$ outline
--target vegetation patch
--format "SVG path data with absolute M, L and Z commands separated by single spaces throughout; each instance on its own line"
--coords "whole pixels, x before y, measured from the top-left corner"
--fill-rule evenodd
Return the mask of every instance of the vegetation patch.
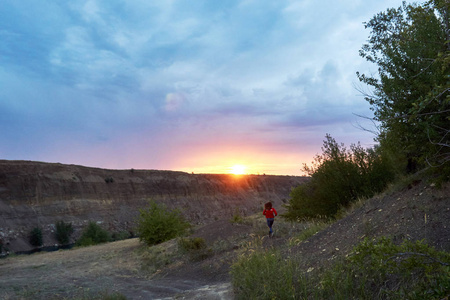
M 114 241 L 124 240 L 132 237 L 132 234 L 128 231 L 121 231 L 119 232 L 113 232 L 111 235 L 111 240 Z
M 290 239 L 289 245 L 292 246 L 297 245 L 302 242 L 306 240 L 310 237 L 329 226 L 329 223 L 320 221 L 315 221 L 317 222 L 310 222 L 306 228 L 294 237 Z
M 237 299 L 288 299 L 301 298 L 301 295 L 297 293 L 296 288 L 298 281 L 295 262 L 291 260 L 284 260 L 279 251 L 271 251 L 257 250 L 257 251 L 242 254 L 235 263 L 231 266 L 232 284 Z
M 137 231 L 140 241 L 144 242 L 149 246 L 158 244 L 163 242 L 185 234 L 190 227 L 190 225 L 184 218 L 179 210 L 170 210 L 163 204 L 159 204 L 151 200 L 148 208 L 139 210 L 140 214 L 137 221 Z
M 212 249 L 207 247 L 207 245 L 204 239 L 199 237 L 195 237 L 193 238 L 180 238 L 178 241 L 178 247 L 182 253 L 188 254 L 191 260 L 197 261 L 205 259 L 214 254 L 213 253 Z
M 382 238 L 377 240 L 365 240 L 355 247 L 352 254 L 335 262 L 330 268 L 319 270 L 302 270 L 297 267 L 302 257 L 284 257 L 278 252 L 273 250 L 265 251 L 260 249 L 243 253 L 231 267 L 232 283 L 237 299 L 441 299 L 447 296 L 450 289 L 450 254 L 438 251 L 421 241 L 415 243 L 405 240 L 401 245 L 395 245 L 389 238 Z
M 326 219 L 334 217 L 341 208 L 349 205 L 362 197 L 370 197 L 384 189 L 388 183 L 394 180 L 395 175 L 392 169 L 390 160 L 383 153 L 380 149 L 365 149 L 358 145 L 353 145 L 348 149 L 336 142 L 331 136 L 327 134 L 322 150 L 322 155 L 317 155 L 311 167 L 304 165 L 304 171 L 312 177 L 310 181 L 293 189 L 291 193 L 289 203 L 285 207 L 289 210 L 282 216 L 290 220 L 295 221 L 316 218 Z
M 238 208 L 237 209 L 236 207 L 235 212 L 232 217 L 230 221 L 232 223 L 236 223 L 240 224 L 244 223 L 244 219 L 241 214 Z
M 65 223 L 65 222 L 61 220 L 62 221 L 57 221 L 55 225 L 56 226 L 55 237 L 60 244 L 63 245 L 69 244 L 71 235 L 72 235 L 74 231 L 73 227 L 71 223 Z
M 43 245 L 43 236 L 41 228 L 37 227 L 36 227 L 32 229 L 29 236 L 29 240 L 30 244 L 36 247 L 39 247 Z
M 109 242 L 110 240 L 110 235 L 107 231 L 100 227 L 97 223 L 93 222 L 89 222 L 88 226 L 84 229 L 82 234 L 80 238 L 76 243 L 77 246 L 88 246 Z
M 144 271 L 151 273 L 155 273 L 159 271 L 164 267 L 169 265 L 174 262 L 179 254 L 177 250 L 176 244 L 175 240 L 171 240 L 160 244 L 149 247 L 143 245 L 136 250 L 136 254 L 142 262 L 141 266 Z

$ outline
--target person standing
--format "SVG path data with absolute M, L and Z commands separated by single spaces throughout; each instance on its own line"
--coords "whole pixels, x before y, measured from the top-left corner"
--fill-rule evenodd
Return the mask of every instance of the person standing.
M 271 202 L 267 202 L 266 204 L 265 202 L 263 214 L 264 215 L 266 216 L 267 225 L 269 228 L 269 237 L 273 237 L 273 230 L 272 228 L 274 221 L 275 216 L 277 216 L 277 211 L 272 207 L 272 203 Z

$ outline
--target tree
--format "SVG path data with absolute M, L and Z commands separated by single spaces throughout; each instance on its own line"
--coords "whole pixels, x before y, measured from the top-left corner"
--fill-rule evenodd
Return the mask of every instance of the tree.
M 137 231 L 140 241 L 144 241 L 149 246 L 158 244 L 184 234 L 191 225 L 185 221 L 179 210 L 170 210 L 163 204 L 159 204 L 154 201 L 150 201 L 149 207 L 145 209 L 139 209 L 140 213 L 137 222 Z
M 368 42 L 359 52 L 362 57 L 378 66 L 378 76 L 373 76 L 357 73 L 359 80 L 373 88 L 373 95 L 366 94 L 366 99 L 371 105 L 376 121 L 380 122 L 380 132 L 377 139 L 384 148 L 400 155 L 411 162 L 427 163 L 432 166 L 442 166 L 450 162 L 450 59 L 450 28 L 448 19 L 450 3 L 446 0 L 431 0 L 422 5 L 404 3 L 398 9 L 389 9 L 374 16 L 365 26 L 371 30 Z

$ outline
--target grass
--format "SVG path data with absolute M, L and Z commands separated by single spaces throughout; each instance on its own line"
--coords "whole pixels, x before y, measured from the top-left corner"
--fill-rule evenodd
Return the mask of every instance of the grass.
M 291 261 L 283 259 L 280 253 L 276 251 L 257 251 L 241 255 L 235 264 L 231 266 L 232 283 L 237 299 L 289 299 L 295 294 L 294 277 L 296 265 Z
M 214 251 L 210 248 L 208 248 L 204 239 L 199 237 L 193 238 L 178 238 L 178 248 L 183 254 L 187 254 L 191 261 L 198 261 L 203 260 L 213 255 Z
M 311 222 L 305 225 L 305 229 L 295 236 L 289 240 L 289 246 L 292 246 L 297 245 L 306 240 L 320 231 L 324 229 L 330 225 L 330 223 L 321 221 L 317 221 L 315 222 Z
M 149 247 L 145 245 L 141 245 L 136 251 L 136 255 L 141 262 L 141 269 L 152 274 L 159 272 L 164 267 L 169 265 L 179 257 L 181 257 L 177 247 L 177 243 L 175 239 L 169 241 L 156 245 Z
M 355 248 L 350 256 L 336 260 L 329 268 L 309 272 L 298 268 L 302 257 L 284 257 L 279 250 L 271 249 L 267 250 L 263 249 L 257 239 L 238 258 L 231 268 L 232 282 L 235 294 L 237 299 L 442 299 L 449 295 L 450 287 L 450 253 L 440 252 L 420 241 L 413 243 L 406 240 L 401 245 L 395 245 L 388 237 L 377 240 L 366 239 Z

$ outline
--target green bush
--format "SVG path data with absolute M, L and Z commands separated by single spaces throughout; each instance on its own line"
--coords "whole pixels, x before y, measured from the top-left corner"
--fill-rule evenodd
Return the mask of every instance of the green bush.
M 43 245 L 43 236 L 41 228 L 37 227 L 36 227 L 32 229 L 29 236 L 29 240 L 30 244 L 36 247 L 39 247 Z
M 89 246 L 104 243 L 110 241 L 110 236 L 108 232 L 100 227 L 97 223 L 93 222 L 89 222 L 88 226 L 84 229 L 82 234 L 80 238 L 76 243 L 77 246 Z
M 176 237 L 185 234 L 190 226 L 188 222 L 185 221 L 179 210 L 170 210 L 163 204 L 158 204 L 154 201 L 150 201 L 149 207 L 145 209 L 139 209 L 140 213 L 137 222 L 137 231 L 140 241 L 144 242 L 149 246 L 158 244 Z
M 55 236 L 57 240 L 61 245 L 65 245 L 69 243 L 70 241 L 70 236 L 73 234 L 74 230 L 71 223 L 65 223 L 65 222 L 61 220 L 56 222 L 56 227 Z
M 312 179 L 306 183 L 295 188 L 291 192 L 289 202 L 286 206 L 288 210 L 283 216 L 290 220 L 296 221 L 311 218 L 329 218 L 334 216 L 341 207 L 345 207 L 360 198 L 370 197 L 384 189 L 388 183 L 392 181 L 395 175 L 390 166 L 390 162 L 380 149 L 364 149 L 359 145 L 351 145 L 350 150 L 346 149 L 343 144 L 339 145 L 330 135 L 326 135 L 322 155 L 317 155 L 311 167 L 304 165 L 304 170 Z
M 287 260 L 283 259 L 280 253 L 275 251 L 269 251 L 257 250 L 248 254 L 241 255 L 237 261 L 231 267 L 232 285 L 237 299 L 302 299 L 304 295 L 301 290 L 295 289 L 299 279 L 295 276 L 296 272 L 296 264 L 291 260 Z

